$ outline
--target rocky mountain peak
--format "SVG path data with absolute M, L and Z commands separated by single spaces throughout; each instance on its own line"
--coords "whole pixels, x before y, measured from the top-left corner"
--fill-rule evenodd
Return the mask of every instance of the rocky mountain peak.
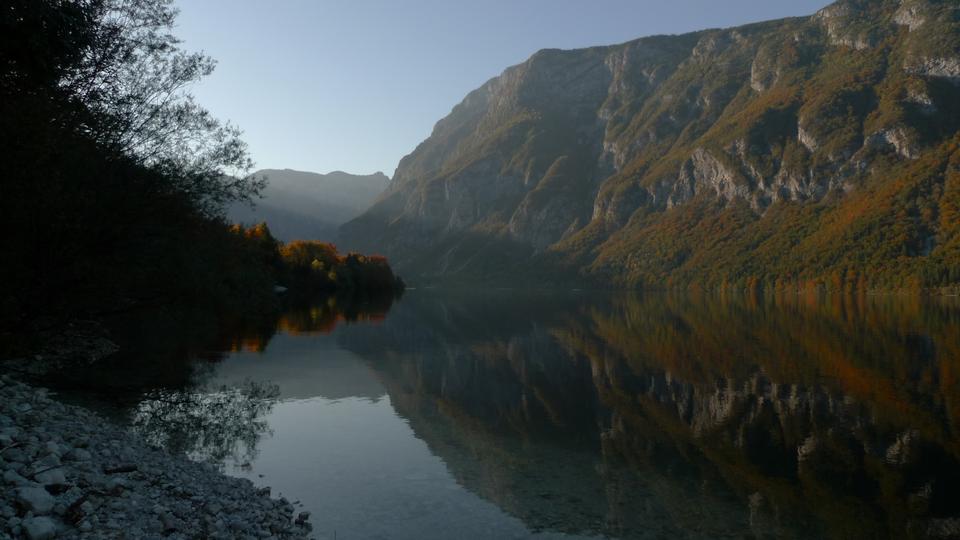
M 767 219 L 765 236 L 780 225 L 771 218 L 799 204 L 813 221 L 828 201 L 851 201 L 889 180 L 891 171 L 945 152 L 943 145 L 957 135 L 960 70 L 960 33 L 957 3 L 932 0 L 840 0 L 813 15 L 675 36 L 651 36 L 616 45 L 575 50 L 544 49 L 472 92 L 436 125 L 432 135 L 401 161 L 390 188 L 367 214 L 342 227 L 342 239 L 359 248 L 386 251 L 402 266 L 409 264 L 406 274 L 490 276 L 489 266 L 506 266 L 505 257 L 569 263 L 566 272 L 589 276 L 600 271 L 623 277 L 624 282 L 658 281 L 704 247 L 698 240 L 663 251 L 640 239 L 670 238 L 665 225 L 682 215 L 687 227 L 699 227 L 705 215 L 723 215 L 748 210 L 737 223 L 759 227 Z M 938 226 L 930 221 L 915 236 L 927 238 Z M 742 260 L 728 271 L 738 275 L 744 273 Z

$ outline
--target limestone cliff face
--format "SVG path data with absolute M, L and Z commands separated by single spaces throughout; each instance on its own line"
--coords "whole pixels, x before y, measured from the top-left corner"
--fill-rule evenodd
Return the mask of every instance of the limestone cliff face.
M 623 245 L 661 233 L 638 230 L 640 222 L 650 228 L 676 208 L 707 200 L 715 212 L 743 204 L 757 221 L 789 204 L 815 205 L 885 181 L 890 170 L 930 156 L 950 158 L 944 145 L 956 137 L 960 118 L 960 5 L 932 0 L 842 0 L 811 16 L 675 36 L 649 37 L 618 45 L 566 51 L 544 49 L 470 93 L 399 166 L 388 190 L 367 213 L 340 229 L 345 246 L 387 252 L 403 270 L 425 275 L 472 274 L 506 248 L 514 259 L 543 261 L 548 253 L 575 261 L 582 276 L 606 272 L 621 275 L 631 254 Z

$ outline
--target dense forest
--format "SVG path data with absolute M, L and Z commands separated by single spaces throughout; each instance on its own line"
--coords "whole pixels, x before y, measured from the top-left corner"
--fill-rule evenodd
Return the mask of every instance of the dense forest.
M 306 288 L 312 292 L 394 290 L 401 285 L 383 258 L 339 254 L 334 246 L 317 242 L 279 243 L 264 225 L 247 228 L 228 225 L 222 215 L 227 204 L 251 199 L 263 188 L 263 179 L 248 174 L 253 165 L 237 127 L 220 121 L 193 100 L 188 86 L 214 70 L 214 59 L 184 50 L 172 31 L 177 13 L 171 0 L 10 0 L 0 13 L 0 143 L 5 155 L 0 202 L 4 261 L 0 268 L 0 327 L 15 333 L 138 306 L 181 303 L 224 309 L 263 310 L 277 303 L 277 288 Z

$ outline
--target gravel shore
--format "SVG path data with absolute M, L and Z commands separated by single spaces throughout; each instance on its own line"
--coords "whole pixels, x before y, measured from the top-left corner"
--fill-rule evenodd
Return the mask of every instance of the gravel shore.
M 296 515 L 292 504 L 284 499 L 271 499 L 269 488 L 258 489 L 247 480 L 228 477 L 211 466 L 197 463 L 144 443 L 133 434 L 80 407 L 60 403 L 50 397 L 45 389 L 29 386 L 0 375 L 0 471 L 3 487 L 0 503 L 0 538 L 48 539 L 53 538 L 161 538 L 165 539 L 222 538 L 307 538 L 311 529 L 306 512 Z

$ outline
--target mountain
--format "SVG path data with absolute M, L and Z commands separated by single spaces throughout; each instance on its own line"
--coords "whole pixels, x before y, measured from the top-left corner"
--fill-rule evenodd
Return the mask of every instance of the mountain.
M 248 224 L 266 221 L 274 235 L 282 240 L 309 239 L 334 240 L 338 226 L 356 217 L 368 208 L 389 183 L 389 178 L 380 172 L 369 175 L 354 175 L 339 171 L 323 174 L 290 170 L 267 170 L 256 171 L 255 176 L 265 176 L 268 182 L 261 199 L 257 200 L 253 208 L 247 204 L 234 204 L 228 210 L 228 218 L 231 222 Z
M 954 0 L 840 0 L 813 15 L 682 35 L 648 37 L 617 45 L 574 50 L 542 50 L 472 92 L 434 127 L 432 134 L 400 162 L 390 186 L 367 212 L 341 227 L 340 241 L 349 247 L 385 252 L 409 279 L 592 284 L 637 287 L 715 286 L 821 286 L 895 289 L 960 284 L 960 5 Z

